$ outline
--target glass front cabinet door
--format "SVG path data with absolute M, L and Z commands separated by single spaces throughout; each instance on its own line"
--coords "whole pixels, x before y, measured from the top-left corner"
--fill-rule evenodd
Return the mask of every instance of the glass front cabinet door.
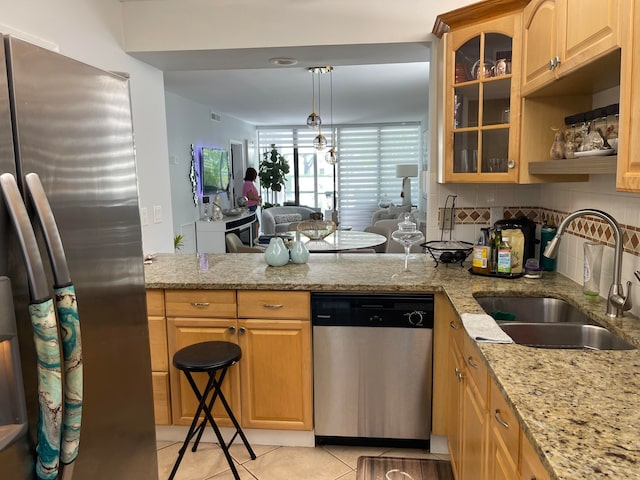
M 520 47 L 521 13 L 515 13 L 478 24 L 453 30 L 445 35 L 445 74 L 444 153 L 443 157 L 444 181 L 452 183 L 514 183 L 518 181 L 520 99 L 519 95 L 520 75 L 519 51 Z

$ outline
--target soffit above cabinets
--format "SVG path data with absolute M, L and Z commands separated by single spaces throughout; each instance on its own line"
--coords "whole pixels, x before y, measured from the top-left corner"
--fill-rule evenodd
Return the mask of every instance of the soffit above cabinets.
M 486 0 L 466 6 L 465 6 L 437 16 L 432 32 L 437 38 L 442 38 L 443 34 L 450 30 L 493 18 L 515 11 L 521 10 L 528 4 L 530 0 Z

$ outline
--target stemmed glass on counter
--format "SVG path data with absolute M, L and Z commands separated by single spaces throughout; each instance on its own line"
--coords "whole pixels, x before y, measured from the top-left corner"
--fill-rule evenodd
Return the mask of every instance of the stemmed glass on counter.
M 396 230 L 391 234 L 391 238 L 395 241 L 403 245 L 405 253 L 403 274 L 412 274 L 408 267 L 408 261 L 411 247 L 415 244 L 423 241 L 424 237 L 422 233 L 417 228 L 416 224 L 410 220 L 410 213 L 404 213 L 404 220 L 398 224 L 398 230 Z

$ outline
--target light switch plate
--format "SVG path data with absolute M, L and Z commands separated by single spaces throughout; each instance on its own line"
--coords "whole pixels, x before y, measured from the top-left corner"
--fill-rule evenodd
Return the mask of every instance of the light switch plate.
M 153 208 L 153 219 L 154 223 L 161 223 L 162 221 L 162 209 L 160 205 L 155 205 Z

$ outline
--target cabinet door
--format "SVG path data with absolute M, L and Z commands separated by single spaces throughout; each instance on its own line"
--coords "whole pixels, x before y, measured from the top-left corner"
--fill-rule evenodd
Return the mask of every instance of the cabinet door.
M 452 335 L 449 344 L 449 377 L 448 382 L 449 390 L 448 413 L 447 429 L 448 439 L 448 446 L 451 458 L 451 463 L 455 478 L 460 479 L 462 474 L 461 464 L 462 458 L 461 427 L 464 421 L 462 405 L 464 390 L 464 379 L 462 355 Z
M 486 404 L 485 400 L 469 377 L 467 377 L 463 405 L 463 414 L 464 422 L 462 426 L 462 472 L 461 476 L 462 480 L 472 480 L 477 479 L 481 480 L 485 478 L 486 421 L 487 417 L 486 410 Z
M 560 41 L 560 56 L 561 62 L 559 73 L 564 74 L 590 61 L 616 49 L 621 45 L 621 35 L 619 13 L 619 0 L 559 0 L 558 18 L 559 30 L 562 34 Z
M 520 464 L 520 480 L 549 480 L 550 477 L 533 447 L 526 437 L 521 432 Z
M 616 187 L 618 191 L 640 192 L 640 157 L 637 153 L 640 149 L 640 91 L 637 87 L 637 80 L 640 76 L 640 8 L 635 1 L 626 7 L 626 13 L 631 16 L 632 26 L 625 31 L 624 47 L 622 53 L 620 88 L 620 115 L 619 146 L 617 162 L 617 170 Z
M 554 80 L 556 76 L 555 70 L 551 68 L 549 63 L 559 52 L 557 37 L 557 0 L 533 0 L 525 8 L 523 14 L 523 46 L 522 53 L 523 79 L 522 96 L 526 95 L 531 91 Z
M 444 182 L 475 182 L 507 183 L 517 181 L 519 148 L 519 131 L 520 105 L 519 98 L 520 70 L 521 14 L 517 13 L 450 32 L 446 37 L 445 111 L 444 168 Z
M 168 335 L 170 356 L 183 347 L 201 342 L 218 340 L 236 342 L 236 319 L 225 319 L 170 317 L 168 321 Z M 197 408 L 198 401 L 185 376 L 182 372 L 172 366 L 170 370 L 170 377 L 173 423 L 179 425 L 190 425 Z M 229 369 L 223 383 L 222 390 L 236 418 L 240 418 L 240 394 L 239 367 L 237 363 Z M 214 417 L 220 426 L 233 426 L 221 404 L 218 400 L 213 409 Z M 192 375 L 202 392 L 208 379 L 208 375 L 204 373 L 197 373 Z M 241 359 L 240 364 L 245 360 Z
M 311 335 L 310 322 L 306 320 L 277 320 L 253 319 L 239 321 L 238 339 L 244 355 L 240 362 L 242 389 L 242 427 L 249 428 L 303 430 L 312 430 L 312 386 Z

